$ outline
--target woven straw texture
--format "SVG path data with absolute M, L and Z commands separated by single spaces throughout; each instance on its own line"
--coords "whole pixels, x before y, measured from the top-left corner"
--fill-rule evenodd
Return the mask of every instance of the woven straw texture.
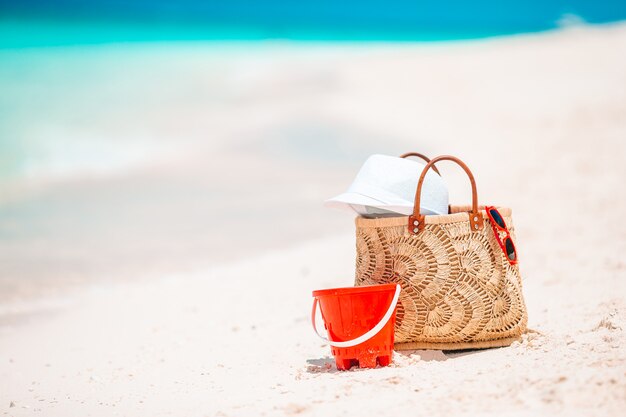
M 522 284 L 518 266 L 510 264 L 499 246 L 483 208 L 484 228 L 478 231 L 470 231 L 468 207 L 453 206 L 449 215 L 425 216 L 425 229 L 415 236 L 407 230 L 408 217 L 369 219 L 361 217 L 356 218 L 357 252 L 355 286 L 388 283 L 399 283 L 402 291 L 396 317 L 395 340 L 397 349 L 461 349 L 506 346 L 518 338 L 526 330 L 527 314 L 522 292 Z M 504 218 L 513 239 L 517 246 L 510 208 L 497 208 Z

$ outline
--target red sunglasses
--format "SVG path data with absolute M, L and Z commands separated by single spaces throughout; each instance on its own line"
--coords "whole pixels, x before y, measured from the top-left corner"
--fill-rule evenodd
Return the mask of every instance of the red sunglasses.
M 493 228 L 496 239 L 498 243 L 511 265 L 517 264 L 518 259 L 517 252 L 509 231 L 503 218 L 499 211 L 494 206 L 487 206 L 485 209 Z

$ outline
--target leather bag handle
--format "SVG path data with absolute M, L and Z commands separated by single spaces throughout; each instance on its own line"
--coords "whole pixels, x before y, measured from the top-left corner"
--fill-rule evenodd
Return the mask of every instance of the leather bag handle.
M 400 154 L 400 158 L 407 158 L 412 156 L 420 158 L 426 162 L 426 163 L 430 162 L 430 158 L 429 158 L 423 154 L 415 152 L 409 152 L 401 155 Z M 439 171 L 436 166 L 433 166 L 433 170 L 439 175 L 441 176 L 440 172 Z
M 456 157 L 448 155 L 443 155 L 430 160 L 424 168 L 419 178 L 415 196 L 413 213 L 409 218 L 408 228 L 410 234 L 416 234 L 423 230 L 425 225 L 425 216 L 420 213 L 420 202 L 423 183 L 426 175 L 429 169 L 433 168 L 435 163 L 444 160 L 452 161 L 459 165 L 466 173 L 470 181 L 472 189 L 472 209 L 469 214 L 470 226 L 471 231 L 482 230 L 484 224 L 482 215 L 478 210 L 478 203 L 476 182 L 472 173 L 466 164 Z

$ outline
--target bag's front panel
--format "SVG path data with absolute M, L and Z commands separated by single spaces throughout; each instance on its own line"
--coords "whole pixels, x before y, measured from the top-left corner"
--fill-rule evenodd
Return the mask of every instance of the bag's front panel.
M 511 266 L 502 252 L 487 222 L 481 231 L 470 231 L 469 220 L 445 224 L 428 224 L 418 235 L 408 234 L 406 226 L 357 227 L 357 262 L 356 285 L 366 285 L 380 283 L 399 283 L 402 288 L 396 323 L 396 342 L 456 343 L 499 339 L 519 336 L 526 327 L 526 312 L 521 291 L 521 280 L 517 266 Z M 508 217 L 504 219 L 512 229 L 512 220 Z

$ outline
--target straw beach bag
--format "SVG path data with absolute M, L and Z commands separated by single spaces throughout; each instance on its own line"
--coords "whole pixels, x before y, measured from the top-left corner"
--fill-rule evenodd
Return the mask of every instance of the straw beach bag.
M 356 241 L 357 253 L 355 286 L 397 282 L 402 288 L 396 316 L 395 349 L 434 349 L 453 350 L 507 346 L 520 337 L 526 328 L 527 313 L 522 292 L 522 283 L 517 263 L 512 264 L 501 249 L 484 207 L 478 207 L 476 183 L 470 170 L 461 160 L 452 156 L 440 156 L 427 163 L 419 178 L 412 215 L 374 219 L 356 217 Z M 426 173 L 437 161 L 451 160 L 462 167 L 470 179 L 472 190 L 472 206 L 451 206 L 448 215 L 420 215 L 420 194 Z M 511 239 L 515 241 L 510 208 L 497 207 L 510 232 Z

